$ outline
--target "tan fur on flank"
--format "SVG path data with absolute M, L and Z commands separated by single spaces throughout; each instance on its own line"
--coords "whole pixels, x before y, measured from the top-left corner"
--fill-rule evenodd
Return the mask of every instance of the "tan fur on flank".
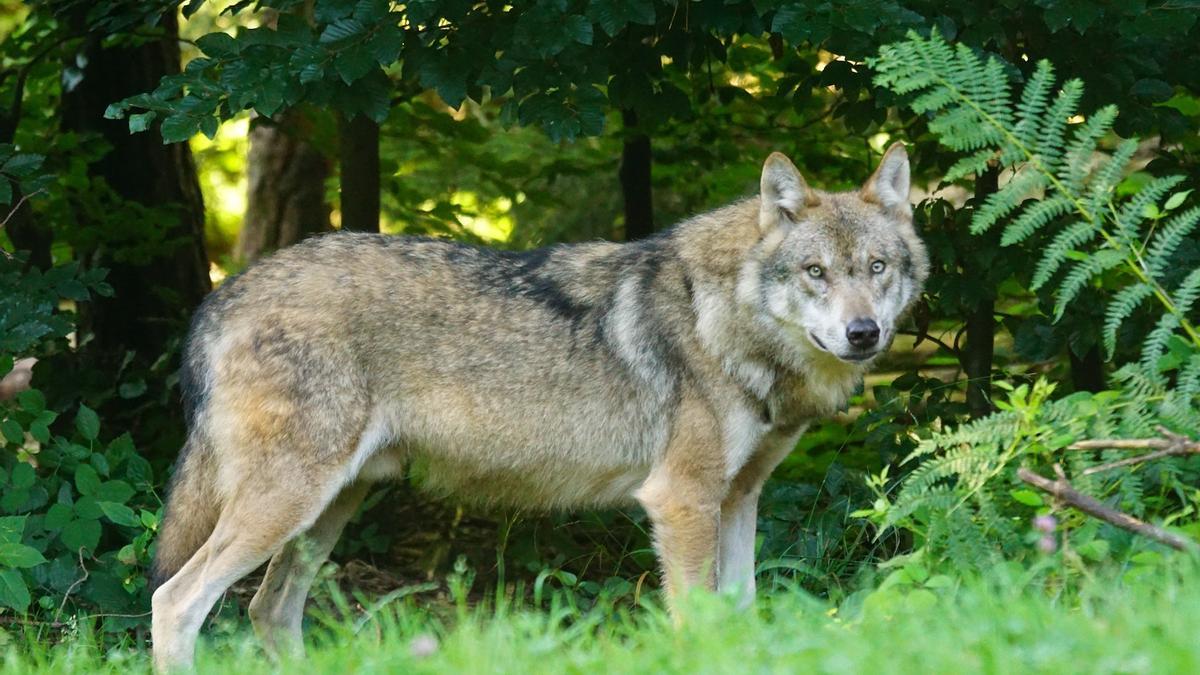
M 927 275 L 927 254 L 912 228 L 905 149 L 896 144 L 860 192 L 828 193 L 812 190 L 785 156 L 773 154 L 763 167 L 761 194 L 686 221 L 651 239 L 625 245 L 600 242 L 511 254 L 430 239 L 342 233 L 316 237 L 273 255 L 215 291 L 196 314 L 181 371 L 190 432 L 171 490 L 155 563 L 152 631 L 157 669 L 187 667 L 204 617 L 229 585 L 270 559 L 267 575 L 249 610 L 257 632 L 271 651 L 300 650 L 303 605 L 315 573 L 373 482 L 410 474 L 433 494 L 527 508 L 576 509 L 640 502 L 650 516 L 671 606 L 692 585 L 723 589 L 749 603 L 754 593 L 754 531 L 760 487 L 809 423 L 843 406 L 873 359 L 889 345 Z

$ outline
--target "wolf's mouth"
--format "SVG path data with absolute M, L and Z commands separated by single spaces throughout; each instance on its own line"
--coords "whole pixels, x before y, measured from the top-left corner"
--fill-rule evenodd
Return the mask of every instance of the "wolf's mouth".
M 810 330 L 808 333 L 809 339 L 819 348 L 824 351 L 832 353 L 826 345 Z

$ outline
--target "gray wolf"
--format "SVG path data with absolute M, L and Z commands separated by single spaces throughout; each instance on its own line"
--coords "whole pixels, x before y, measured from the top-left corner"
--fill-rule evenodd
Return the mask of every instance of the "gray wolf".
M 269 559 L 267 574 L 248 611 L 268 651 L 299 650 L 303 606 L 316 571 L 372 483 L 416 470 L 430 492 L 493 503 L 556 509 L 589 508 L 638 501 L 651 520 L 669 606 L 677 611 L 680 592 L 697 585 L 753 599 L 756 506 L 762 483 L 793 447 L 805 425 L 842 407 L 874 359 L 888 347 L 927 275 L 927 254 L 912 225 L 907 154 L 897 143 L 860 190 L 830 194 L 810 188 L 789 159 L 775 152 L 765 161 L 758 195 L 689 219 L 646 241 L 555 246 L 517 254 L 430 239 L 342 233 L 312 238 L 258 263 L 211 294 L 194 317 L 181 373 L 189 431 L 170 493 L 155 560 L 152 631 L 155 664 L 160 670 L 188 666 L 203 619 L 227 587 Z

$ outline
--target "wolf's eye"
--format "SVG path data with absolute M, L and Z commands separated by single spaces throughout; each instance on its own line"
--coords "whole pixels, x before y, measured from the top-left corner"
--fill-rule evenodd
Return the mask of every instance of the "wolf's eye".
M 818 265 L 812 265 L 807 268 L 808 275 L 813 278 L 821 278 L 824 274 L 824 270 Z
M 879 274 L 883 272 L 886 266 L 884 262 L 880 260 L 872 261 L 870 268 L 873 274 Z

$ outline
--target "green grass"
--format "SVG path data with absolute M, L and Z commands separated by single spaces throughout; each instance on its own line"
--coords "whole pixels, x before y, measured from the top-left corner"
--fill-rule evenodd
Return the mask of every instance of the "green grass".
M 1067 599 L 1019 582 L 958 584 L 935 591 L 893 589 L 855 597 L 838 611 L 798 590 L 779 592 L 760 600 L 757 612 L 737 612 L 722 598 L 696 597 L 690 606 L 690 620 L 678 631 L 664 614 L 656 609 L 574 611 L 560 596 L 542 611 L 450 608 L 445 620 L 410 605 L 386 610 L 354 631 L 352 622 L 316 619 L 310 629 L 309 661 L 274 665 L 263 657 L 244 626 L 235 636 L 209 640 L 200 652 L 198 673 L 484 673 L 773 673 L 777 672 L 882 673 L 1025 673 L 1135 673 L 1200 672 L 1200 584 L 1200 573 L 1160 572 L 1129 583 L 1097 581 L 1086 584 L 1090 590 Z M 86 634 L 52 647 L 8 645 L 0 666 L 4 673 L 146 672 L 149 668 L 145 652 L 117 649 L 102 655 Z M 429 643 L 437 642 L 427 655 L 414 654 L 414 643 Z

